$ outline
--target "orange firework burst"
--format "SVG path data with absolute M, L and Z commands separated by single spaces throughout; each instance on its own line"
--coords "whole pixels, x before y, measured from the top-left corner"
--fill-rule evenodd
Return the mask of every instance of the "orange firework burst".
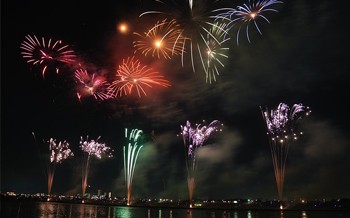
M 191 0 L 187 1 L 176 1 L 173 0 L 169 1 L 156 1 L 164 6 L 156 10 L 147 11 L 139 15 L 139 17 L 152 14 L 164 15 L 168 18 L 175 19 L 179 29 L 180 29 L 179 33 L 183 38 L 180 45 L 181 49 L 180 53 L 182 66 L 184 66 L 186 61 L 190 61 L 194 73 L 196 69 L 206 73 L 206 68 L 199 64 L 204 61 L 201 55 L 208 49 L 203 46 L 207 42 L 206 36 L 208 35 L 216 41 L 221 42 L 210 33 L 210 28 L 218 28 L 219 26 L 214 22 L 216 18 L 215 13 L 218 10 L 224 10 L 219 8 L 213 9 L 214 3 L 219 1 L 204 0 L 196 1 Z M 226 29 L 221 30 L 228 33 Z
M 25 36 L 26 40 L 22 42 L 20 47 L 23 51 L 21 53 L 23 58 L 27 59 L 27 63 L 31 63 L 34 65 L 42 65 L 42 74 L 44 78 L 45 73 L 49 65 L 55 68 L 56 73 L 59 73 L 60 63 L 69 64 L 74 63 L 76 56 L 73 50 L 69 49 L 68 45 L 63 44 L 62 40 L 53 41 L 52 39 L 46 40 L 42 37 L 40 41 L 35 34 L 33 37 L 29 35 Z
M 150 88 L 154 87 L 151 85 L 156 85 L 165 87 L 169 87 L 170 85 L 169 81 L 167 80 L 161 75 L 157 71 L 153 71 L 153 69 L 149 68 L 145 65 L 142 65 L 140 61 L 133 57 L 129 57 L 125 60 L 123 58 L 123 63 L 119 66 L 116 75 L 117 79 L 111 83 L 111 84 L 108 88 L 109 94 L 112 96 L 116 96 L 129 95 L 135 88 L 140 98 L 141 97 L 141 93 L 146 96 L 147 96 L 145 89 L 146 87 Z
M 118 29 L 120 33 L 124 33 L 124 34 L 128 32 L 129 30 L 127 23 L 121 23 L 118 25 Z
M 94 96 L 96 100 L 97 99 L 105 100 L 111 97 L 107 92 L 107 88 L 109 84 L 106 79 L 106 78 L 100 75 L 97 75 L 97 73 L 93 73 L 91 76 L 86 70 L 81 69 L 77 69 L 75 73 L 75 77 L 77 80 L 78 84 L 78 88 L 77 95 L 79 99 L 80 100 L 82 96 Z
M 176 55 L 181 54 L 185 38 L 182 37 L 181 30 L 175 20 L 168 21 L 165 19 L 157 22 L 156 25 L 147 32 L 142 35 L 138 33 L 134 33 L 142 38 L 141 40 L 133 42 L 135 47 L 137 48 L 135 52 L 140 51 L 146 56 L 151 54 L 153 58 L 155 55 L 160 59 L 162 55 L 166 59 L 170 59 L 172 55 Z

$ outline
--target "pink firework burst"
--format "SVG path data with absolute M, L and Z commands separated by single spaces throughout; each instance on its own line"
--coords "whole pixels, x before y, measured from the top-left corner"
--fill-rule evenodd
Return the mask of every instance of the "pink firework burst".
M 61 39 L 55 41 L 51 39 L 47 40 L 43 37 L 39 38 L 36 36 L 27 35 L 24 40 L 21 44 L 20 48 L 23 49 L 21 53 L 24 59 L 27 59 L 27 63 L 30 63 L 34 65 L 40 65 L 42 68 L 41 72 L 44 77 L 48 67 L 50 66 L 54 67 L 57 74 L 59 73 L 61 63 L 62 64 L 70 64 L 75 62 L 76 55 L 74 51 L 69 48 L 69 45 L 64 44 Z
M 116 74 L 116 80 L 114 80 L 108 88 L 109 92 L 112 96 L 116 96 L 129 95 L 135 88 L 139 96 L 143 95 L 147 96 L 145 88 L 151 88 L 155 85 L 165 87 L 169 87 L 170 85 L 169 81 L 167 80 L 161 75 L 157 72 L 143 64 L 133 56 L 123 60 L 123 63 L 119 67 Z
M 77 84 L 78 82 L 77 89 L 77 95 L 80 102 L 82 96 L 92 96 L 96 99 L 105 100 L 111 98 L 111 95 L 108 94 L 107 89 L 109 85 L 105 77 L 96 73 L 90 74 L 86 70 L 82 69 L 79 69 L 75 71 L 75 76 Z
M 79 143 L 82 150 L 85 153 L 84 158 L 82 172 L 82 197 L 84 202 L 84 197 L 88 182 L 88 175 L 90 167 L 91 157 L 96 157 L 94 158 L 102 159 L 102 157 L 106 157 L 110 158 L 114 156 L 112 154 L 113 150 L 109 147 L 105 145 L 107 144 L 98 142 L 100 138 L 99 136 L 96 140 L 92 139 L 91 141 L 87 135 L 86 139 L 85 141 L 81 135 L 81 139 Z

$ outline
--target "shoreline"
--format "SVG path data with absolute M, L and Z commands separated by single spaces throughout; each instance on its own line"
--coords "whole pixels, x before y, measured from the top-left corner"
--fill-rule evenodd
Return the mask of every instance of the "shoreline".
M 109 201 L 97 200 L 92 200 L 88 199 L 83 204 L 80 199 L 65 200 L 53 199 L 48 202 L 47 198 L 30 198 L 10 196 L 1 196 L 1 205 L 8 203 L 18 202 L 19 204 L 26 203 L 46 202 L 51 203 L 69 204 L 99 206 L 110 207 L 119 207 L 142 208 L 176 209 L 185 210 L 219 210 L 223 211 L 227 210 L 244 211 L 307 211 L 333 212 L 335 211 L 342 212 L 350 212 L 350 199 L 341 199 L 330 201 L 324 202 L 324 204 L 315 204 L 315 202 L 305 203 L 299 203 L 283 202 L 284 207 L 280 210 L 280 203 L 277 201 L 255 202 L 250 204 L 234 204 L 212 203 L 208 203 L 202 204 L 198 206 L 189 207 L 189 205 L 182 202 L 182 204 L 178 202 L 165 202 L 161 203 L 157 202 L 149 202 L 151 203 L 139 202 L 134 203 L 131 205 L 126 205 L 126 203 Z M 270 202 L 270 204 L 266 203 Z

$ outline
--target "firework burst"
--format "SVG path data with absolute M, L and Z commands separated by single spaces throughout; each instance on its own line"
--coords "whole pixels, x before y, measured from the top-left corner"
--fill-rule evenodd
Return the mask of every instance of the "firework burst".
M 119 67 L 116 74 L 116 80 L 112 82 L 108 89 L 108 93 L 112 96 L 117 97 L 115 96 L 130 95 L 135 88 L 140 98 L 142 94 L 147 96 L 146 91 L 146 87 L 151 88 L 155 85 L 165 87 L 169 87 L 170 85 L 169 81 L 164 79 L 164 77 L 157 72 L 152 69 L 147 67 L 146 65 L 142 65 L 140 61 L 134 58 L 134 57 L 123 59 L 123 63 Z
M 149 14 L 162 14 L 170 17 L 175 20 L 180 30 L 178 34 L 177 38 L 182 40 L 176 40 L 174 44 L 180 43 L 178 47 L 182 46 L 181 53 L 181 62 L 183 67 L 184 65 L 185 53 L 188 53 L 190 57 L 193 72 L 195 72 L 196 65 L 197 61 L 203 63 L 204 61 L 201 54 L 207 52 L 207 47 L 206 47 L 208 39 L 207 36 L 211 38 L 215 41 L 220 45 L 220 40 L 216 38 L 217 37 L 211 33 L 210 28 L 220 28 L 222 31 L 228 33 L 224 26 L 218 25 L 213 22 L 216 18 L 213 13 L 216 9 L 210 9 L 214 2 L 207 0 L 193 1 L 184 1 L 156 1 L 172 9 L 173 10 L 169 12 L 159 11 L 148 11 L 141 14 L 140 17 Z M 206 68 L 204 67 L 204 72 L 206 72 Z
M 297 140 L 299 136 L 303 134 L 302 132 L 297 132 L 297 122 L 305 116 L 307 116 L 312 112 L 309 108 L 304 106 L 301 104 L 294 104 L 291 109 L 286 103 L 280 103 L 275 111 L 273 110 L 269 113 L 267 108 L 264 110 L 260 107 L 262 115 L 267 127 L 267 133 L 269 136 L 270 148 L 272 156 L 273 163 L 279 198 L 282 202 L 283 198 L 283 188 L 285 172 L 286 161 L 289 148 L 291 142 Z
M 91 157 L 95 157 L 99 159 L 101 159 L 103 156 L 112 157 L 112 154 L 113 150 L 104 143 L 101 143 L 97 141 L 101 138 L 99 137 L 95 140 L 89 140 L 87 135 L 87 139 L 85 141 L 82 136 L 80 142 L 80 146 L 85 155 L 83 163 L 82 172 L 82 200 L 84 197 L 87 185 L 88 175 L 90 165 L 90 161 Z
M 140 138 L 141 138 L 143 131 L 141 130 L 136 129 L 132 129 L 129 135 L 128 136 L 128 131 L 126 127 L 125 132 L 125 136 L 129 141 L 128 145 L 123 147 L 124 155 L 124 164 L 125 180 L 127 188 L 127 205 L 130 205 L 131 201 L 132 184 L 133 180 L 136 163 L 139 153 L 143 145 L 138 144 Z
M 108 88 L 109 84 L 106 79 L 106 78 L 94 72 L 91 76 L 87 71 L 88 70 L 79 69 L 75 71 L 75 76 L 77 84 L 77 90 L 78 88 L 77 95 L 80 102 L 82 96 L 92 96 L 96 99 L 105 100 L 111 98 L 107 91 L 107 86 Z
M 48 195 L 50 198 L 51 193 L 54 176 L 55 173 L 56 165 L 61 163 L 69 157 L 74 156 L 74 155 L 70 148 L 68 147 L 70 146 L 68 142 L 64 141 L 60 141 L 56 144 L 56 139 L 51 138 L 48 142 L 49 146 L 50 160 L 47 167 L 48 179 Z
M 227 59 L 228 57 L 226 53 L 230 49 L 223 46 L 225 42 L 230 39 L 226 37 L 227 33 L 224 29 L 226 29 L 226 24 L 222 23 L 223 24 L 218 24 L 214 26 L 210 29 L 210 34 L 207 34 L 207 37 L 203 41 L 205 44 L 205 50 L 198 50 L 201 58 L 203 68 L 206 74 L 206 82 L 212 83 L 211 82 L 216 80 L 216 76 L 219 76 L 219 69 L 224 67 L 223 59 Z M 216 41 L 212 36 L 215 36 Z
M 217 120 L 213 120 L 208 126 L 201 124 L 196 124 L 194 128 L 188 120 L 185 126 L 180 126 L 182 131 L 181 133 L 186 153 L 186 164 L 187 170 L 188 176 L 187 174 L 187 179 L 189 194 L 190 206 L 191 206 L 194 188 L 195 186 L 195 178 L 196 160 L 196 156 L 198 149 L 204 145 L 211 135 L 218 131 L 223 131 L 219 127 L 223 125 Z M 205 123 L 204 119 L 202 123 Z
M 51 67 L 55 68 L 56 73 L 58 74 L 60 70 L 61 64 L 71 64 L 75 62 L 76 54 L 75 56 L 74 51 L 69 48 L 69 45 L 64 44 L 61 39 L 55 41 L 51 39 L 47 40 L 43 37 L 39 38 L 36 36 L 27 35 L 24 40 L 21 44 L 20 48 L 23 49 L 21 53 L 24 59 L 27 59 L 27 63 L 30 63 L 34 65 L 39 65 L 42 69 L 41 71 L 44 78 L 47 68 Z
M 120 33 L 125 34 L 129 32 L 129 29 L 128 24 L 123 22 L 124 23 L 120 23 L 118 26 L 118 29 Z
M 169 59 L 174 55 L 178 55 L 181 53 L 183 45 L 182 45 L 185 39 L 181 36 L 181 31 L 179 28 L 179 26 L 174 19 L 168 22 L 167 19 L 157 22 L 156 25 L 143 35 L 135 32 L 134 34 L 142 38 L 140 40 L 132 42 L 136 48 L 136 52 L 140 51 L 145 56 L 151 55 L 153 57 Z
M 243 6 L 237 6 L 236 8 L 224 9 L 222 10 L 226 10 L 225 12 L 220 14 L 216 15 L 218 19 L 228 20 L 228 26 L 235 25 L 239 25 L 236 36 L 237 45 L 239 44 L 239 40 L 241 29 L 245 27 L 246 36 L 249 43 L 251 42 L 249 35 L 249 26 L 252 21 L 255 27 L 258 32 L 262 35 L 262 33 L 258 25 L 257 21 L 260 18 L 268 23 L 271 23 L 264 14 L 267 12 L 279 12 L 275 9 L 270 7 L 278 3 L 283 3 L 282 1 L 274 0 L 249 0 L 247 4 L 243 4 Z

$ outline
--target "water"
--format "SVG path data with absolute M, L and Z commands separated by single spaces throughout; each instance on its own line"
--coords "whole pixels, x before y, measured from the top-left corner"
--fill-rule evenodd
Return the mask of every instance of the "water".
M 134 207 L 120 206 L 103 206 L 99 205 L 77 204 L 60 203 L 50 202 L 10 202 L 12 203 L 1 202 L 1 218 L 19 218 L 23 217 L 44 218 L 350 218 L 350 212 L 338 211 L 275 211 L 271 210 L 267 211 L 261 210 L 225 210 L 203 209 L 183 209 L 161 208 Z

